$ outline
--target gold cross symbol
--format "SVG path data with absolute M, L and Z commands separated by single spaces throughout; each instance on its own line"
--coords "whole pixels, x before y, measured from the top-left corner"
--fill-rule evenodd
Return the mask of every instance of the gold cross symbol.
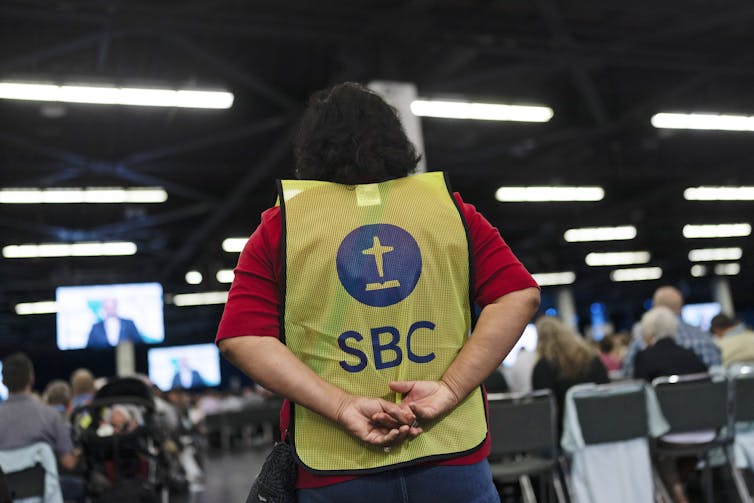
M 377 236 L 373 236 L 373 247 L 361 251 L 363 255 L 373 255 L 375 259 L 377 269 L 379 277 L 384 277 L 383 262 L 383 255 L 393 251 L 395 247 L 389 246 L 382 246 Z

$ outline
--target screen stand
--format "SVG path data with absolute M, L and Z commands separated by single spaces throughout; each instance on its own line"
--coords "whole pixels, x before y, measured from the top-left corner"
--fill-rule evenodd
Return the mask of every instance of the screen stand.
M 117 344 L 115 353 L 116 359 L 116 374 L 120 377 L 133 375 L 135 372 L 135 364 L 134 345 L 132 341 L 125 341 Z

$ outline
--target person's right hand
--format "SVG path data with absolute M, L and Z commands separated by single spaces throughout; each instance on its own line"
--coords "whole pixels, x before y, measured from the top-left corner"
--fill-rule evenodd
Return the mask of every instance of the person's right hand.
M 349 395 L 340 406 L 337 415 L 337 422 L 353 435 L 363 441 L 372 445 L 381 446 L 396 446 L 408 438 L 414 438 L 422 432 L 421 428 L 412 426 L 417 418 L 413 412 L 397 405 L 379 398 L 360 397 Z

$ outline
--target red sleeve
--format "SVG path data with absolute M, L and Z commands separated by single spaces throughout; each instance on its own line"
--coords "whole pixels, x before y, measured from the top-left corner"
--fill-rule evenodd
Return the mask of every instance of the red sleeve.
M 281 286 L 282 256 L 280 248 L 282 230 L 280 208 L 274 207 L 262 213 L 260 224 L 248 240 L 240 256 L 223 315 L 219 325 L 216 341 L 232 337 L 252 335 L 278 337 L 281 299 Z M 536 282 L 512 252 L 499 233 L 471 204 L 466 204 L 456 192 L 454 196 L 461 209 L 468 228 L 474 257 L 475 287 L 474 299 L 481 308 L 510 292 L 537 286 Z
M 474 297 L 477 304 L 482 307 L 511 292 L 531 287 L 538 287 L 537 283 L 516 257 L 502 238 L 498 230 L 470 204 L 464 203 L 458 193 L 454 193 L 454 197 L 460 206 L 468 228 L 472 249 L 475 278 L 474 283 L 475 290 Z
M 262 213 L 260 224 L 248 240 L 240 256 L 235 271 L 235 275 L 218 329 L 216 342 L 228 338 L 247 335 L 279 337 L 279 313 L 281 302 L 281 292 L 280 281 L 282 270 L 282 264 L 280 247 L 282 230 L 279 207 L 274 207 Z

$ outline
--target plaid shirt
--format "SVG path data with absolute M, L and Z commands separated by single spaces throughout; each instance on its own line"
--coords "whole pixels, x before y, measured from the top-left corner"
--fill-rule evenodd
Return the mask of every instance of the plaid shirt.
M 714 343 L 713 338 L 710 334 L 686 323 L 681 319 L 675 339 L 680 346 L 691 350 L 698 356 L 707 367 L 718 366 L 722 364 L 720 348 Z M 634 371 L 634 362 L 636 354 L 647 347 L 642 337 L 635 337 L 628 349 L 623 361 L 622 370 L 623 376 L 627 378 L 632 378 Z

